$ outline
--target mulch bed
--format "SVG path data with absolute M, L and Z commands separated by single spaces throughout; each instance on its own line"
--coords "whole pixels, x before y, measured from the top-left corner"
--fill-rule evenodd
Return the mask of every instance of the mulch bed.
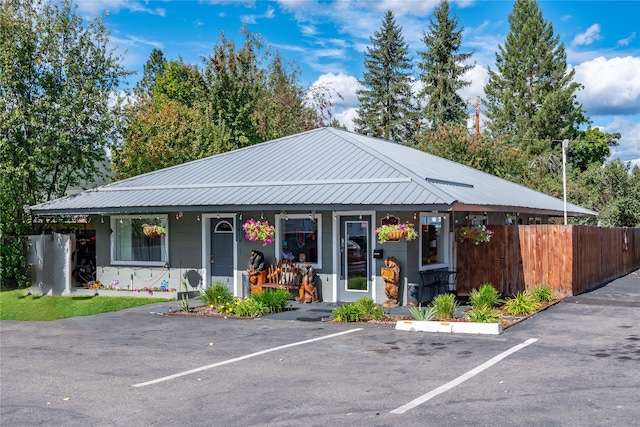
M 218 313 L 214 308 L 213 310 L 206 306 L 190 307 L 188 312 L 177 310 L 164 313 L 165 315 L 176 316 L 187 316 L 208 317 L 230 319 L 255 319 L 256 317 L 237 316 L 232 314 L 224 314 Z M 534 313 L 527 316 L 512 316 L 503 311 L 502 325 L 503 329 L 506 329 L 560 302 L 561 298 L 550 302 L 543 302 L 538 310 Z M 416 320 L 411 316 L 387 315 L 384 319 L 379 321 L 373 320 L 368 320 L 361 322 L 355 322 L 361 324 L 369 324 L 385 326 L 395 326 L 396 321 L 409 320 Z M 449 319 L 434 319 L 435 321 L 448 322 L 468 322 L 465 318 L 459 317 Z M 339 323 L 328 320 L 325 322 L 334 323 Z
M 191 307 L 187 313 L 181 310 L 177 310 L 164 313 L 165 315 L 176 316 L 181 316 L 190 317 L 194 316 L 201 317 L 228 318 L 235 319 L 255 319 L 255 317 L 241 316 L 230 314 L 222 314 L 213 309 L 206 306 L 200 306 L 196 307 Z

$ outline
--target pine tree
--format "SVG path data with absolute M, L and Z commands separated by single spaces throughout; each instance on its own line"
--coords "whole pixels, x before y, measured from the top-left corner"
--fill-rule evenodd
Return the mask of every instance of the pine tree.
M 510 27 L 504 46 L 500 45 L 496 57 L 496 71 L 489 69 L 489 81 L 485 88 L 486 98 L 483 102 L 486 108 L 486 115 L 491 122 L 488 128 L 495 134 L 508 133 L 524 149 L 532 155 L 538 155 L 551 149 L 550 141 L 559 141 L 563 139 L 572 139 L 576 134 L 580 125 L 587 122 L 581 105 L 576 100 L 576 93 L 582 86 L 573 80 L 575 70 L 567 71 L 565 47 L 554 34 L 552 24 L 545 20 L 542 13 L 535 0 L 517 0 L 509 17 Z
M 162 51 L 158 49 L 153 49 L 148 60 L 145 64 L 143 70 L 143 75 L 141 79 L 134 88 L 134 93 L 139 97 L 147 96 L 148 97 L 152 97 L 152 93 L 158 76 L 164 72 L 167 62 L 165 59 Z
M 464 62 L 470 58 L 473 53 L 458 53 L 461 46 L 463 27 L 457 30 L 458 18 L 456 14 L 449 18 L 450 10 L 448 1 L 444 0 L 433 10 L 436 21 L 430 20 L 428 33 L 424 33 L 423 42 L 427 50 L 418 52 L 422 59 L 418 66 L 422 72 L 419 77 L 425 87 L 418 96 L 427 98 L 423 111 L 424 117 L 430 122 L 432 129 L 449 123 L 466 124 L 467 115 L 465 101 L 456 93 L 471 83 L 462 79 L 463 74 L 472 69 L 474 65 L 465 65 Z
M 389 10 L 386 12 L 381 30 L 376 32 L 370 39 L 372 46 L 367 48 L 364 61 L 366 70 L 360 83 L 365 88 L 356 90 L 359 102 L 358 116 L 354 121 L 356 131 L 366 135 L 404 143 L 413 143 L 413 138 L 418 129 L 419 109 L 415 102 L 411 89 L 412 81 L 412 66 L 408 53 L 408 46 L 402 35 L 401 28 L 396 25 L 393 12 Z

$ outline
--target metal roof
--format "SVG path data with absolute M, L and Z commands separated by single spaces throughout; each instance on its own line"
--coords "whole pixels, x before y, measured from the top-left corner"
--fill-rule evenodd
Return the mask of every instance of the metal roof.
M 189 211 L 203 210 L 232 211 L 251 208 L 257 210 L 360 209 L 364 208 L 406 210 L 462 210 L 466 207 L 490 211 L 538 212 L 554 215 L 563 213 L 563 201 L 466 166 L 399 144 L 328 127 L 305 132 L 137 176 L 31 207 L 33 215 L 70 215 Z M 593 211 L 568 203 L 567 213 L 573 216 L 596 215 Z

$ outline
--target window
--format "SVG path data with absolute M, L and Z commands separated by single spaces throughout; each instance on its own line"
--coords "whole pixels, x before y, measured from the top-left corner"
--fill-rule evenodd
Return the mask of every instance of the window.
M 168 261 L 168 243 L 167 214 L 157 216 L 144 216 L 140 217 L 126 216 L 111 217 L 111 259 L 113 264 L 146 265 L 162 265 Z
M 420 253 L 421 261 L 420 263 L 421 269 L 440 268 L 446 266 L 448 259 L 448 240 L 447 225 L 448 221 L 446 216 L 438 213 L 427 213 L 420 216 Z
M 276 257 L 289 259 L 295 262 L 299 262 L 301 254 L 304 254 L 304 259 L 318 269 L 321 268 L 321 244 L 320 240 L 321 232 L 321 215 L 289 214 L 287 215 L 276 215 Z

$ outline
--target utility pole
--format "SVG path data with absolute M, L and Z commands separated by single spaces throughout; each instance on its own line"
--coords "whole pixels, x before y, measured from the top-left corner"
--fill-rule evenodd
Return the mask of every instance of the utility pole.
M 480 113 L 480 98 L 478 95 L 476 98 L 475 117 L 475 133 L 476 139 L 479 135 L 479 131 Z
M 563 176 L 563 182 L 564 204 L 564 225 L 567 225 L 567 194 L 566 171 L 566 151 L 568 147 L 569 143 L 569 139 L 563 139 L 562 142 L 562 154 Z

